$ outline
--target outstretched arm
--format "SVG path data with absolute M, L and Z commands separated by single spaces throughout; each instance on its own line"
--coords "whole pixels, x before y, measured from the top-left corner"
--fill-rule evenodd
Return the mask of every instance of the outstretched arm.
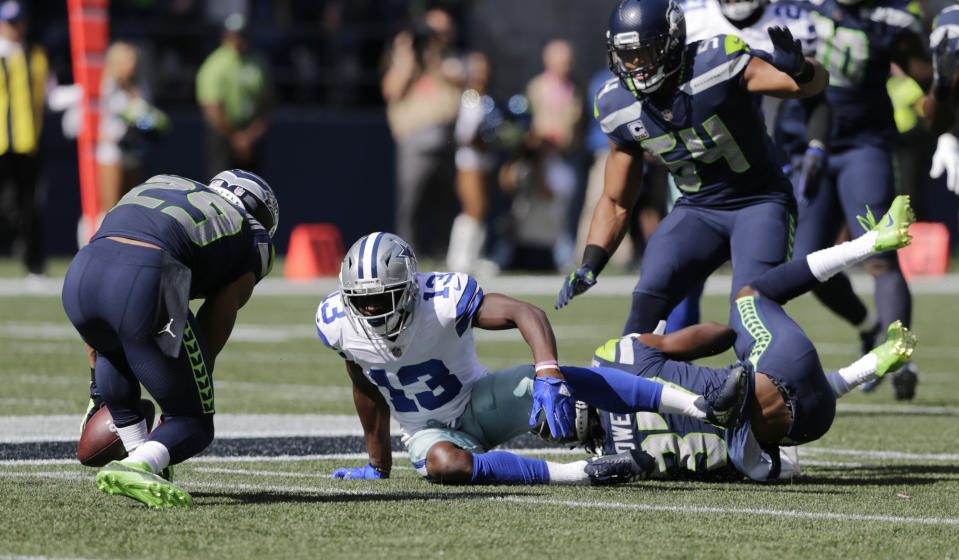
M 672 359 L 682 361 L 688 361 L 718 354 L 733 346 L 735 339 L 735 331 L 729 326 L 713 322 L 704 322 L 684 328 L 674 332 L 663 335 L 646 333 L 638 336 L 639 340 L 647 346 L 658 349 Z
M 391 470 L 392 460 L 389 428 L 390 410 L 382 395 L 375 386 L 366 379 L 359 365 L 351 361 L 346 361 L 347 371 L 353 383 L 353 391 L 354 403 L 363 428 L 366 445 L 369 457 L 369 464 L 359 468 L 339 468 L 332 474 L 333 478 L 365 478 L 369 479 L 388 478 Z
M 473 323 L 476 327 L 487 330 L 499 330 L 517 328 L 532 351 L 534 361 L 538 363 L 558 360 L 554 333 L 544 311 L 534 305 L 497 293 L 485 294 L 481 303 L 474 316 Z M 558 368 L 537 372 L 547 376 L 561 378 Z
M 829 76 L 824 67 L 815 59 L 803 56 L 802 48 L 799 40 L 794 39 L 788 29 L 783 27 L 769 27 L 768 33 L 774 46 L 773 53 L 758 50 L 752 51 L 757 55 L 749 63 L 743 76 L 743 84 L 748 92 L 783 98 L 803 98 L 815 95 L 823 91 L 828 84 Z

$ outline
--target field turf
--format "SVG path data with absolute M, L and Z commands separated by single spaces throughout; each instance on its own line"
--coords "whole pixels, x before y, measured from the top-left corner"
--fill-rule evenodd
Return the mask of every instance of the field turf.
M 74 461 L 76 434 L 85 405 L 88 370 L 83 349 L 52 290 L 0 292 L 0 388 L 0 557 L 93 558 L 530 558 L 959 558 L 959 384 L 957 335 L 959 299 L 954 281 L 937 290 L 916 290 L 913 327 L 920 341 L 914 358 L 922 376 L 915 401 L 895 402 L 887 382 L 870 395 L 855 391 L 842 399 L 833 429 L 819 441 L 800 447 L 802 475 L 790 482 L 764 485 L 750 483 L 638 482 L 618 487 L 441 487 L 421 480 L 397 445 L 392 478 L 380 481 L 329 480 L 334 468 L 366 464 L 343 362 L 316 339 L 312 316 L 322 294 L 302 289 L 256 294 L 240 314 L 236 331 L 216 364 L 217 417 L 238 422 L 218 426 L 218 439 L 208 451 L 176 468 L 176 479 L 197 503 L 193 510 L 151 510 L 134 501 L 97 492 L 93 480 L 95 471 Z M 597 345 L 618 334 L 628 306 L 628 295 L 586 294 L 561 311 L 551 309 L 559 277 L 542 277 L 542 294 L 522 297 L 548 310 L 565 364 L 586 364 Z M 834 370 L 858 357 L 858 337 L 809 295 L 786 306 L 817 344 L 824 366 Z M 532 360 L 518 332 L 477 333 L 480 360 L 492 370 Z M 529 437 L 511 444 L 537 456 L 563 462 L 585 457 L 583 452 L 541 448 Z M 704 297 L 704 318 L 725 323 L 729 307 L 722 294 Z M 732 360 L 729 353 L 703 362 L 720 366 Z

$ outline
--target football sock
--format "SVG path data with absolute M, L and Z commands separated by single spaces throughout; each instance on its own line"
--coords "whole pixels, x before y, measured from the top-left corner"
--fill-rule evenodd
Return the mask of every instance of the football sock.
M 832 371 L 827 374 L 827 380 L 832 388 L 836 397 L 840 397 L 859 385 L 874 378 L 878 360 L 875 354 L 870 353 L 865 355 L 852 364 L 837 371 Z
M 878 236 L 878 231 L 869 231 L 857 238 L 831 247 L 810 253 L 806 256 L 806 260 L 813 275 L 820 281 L 824 281 L 845 268 L 868 257 L 874 253 L 874 245 Z
M 547 484 L 550 480 L 550 473 L 545 460 L 528 458 L 503 451 L 492 451 L 485 453 L 473 455 L 473 476 L 471 480 L 471 484 Z
M 570 366 L 561 366 L 561 371 L 566 380 L 574 398 L 585 402 L 590 405 L 609 412 L 624 413 L 642 411 L 657 412 L 660 408 L 661 397 L 664 385 L 614 368 L 598 367 L 587 368 Z
M 148 465 L 154 474 L 158 473 L 170 464 L 170 455 L 168 449 L 161 443 L 154 441 L 146 441 L 142 445 L 131 451 L 129 455 L 123 462 L 131 462 L 135 463 L 144 462 Z
M 791 299 L 808 291 L 820 283 L 805 259 L 798 259 L 784 263 L 766 271 L 749 284 L 766 298 L 782 305 Z
M 450 235 L 450 239 L 446 261 L 450 271 L 469 271 L 480 257 L 486 237 L 486 229 L 485 225 L 471 216 L 461 213 L 454 219 Z
M 658 412 L 666 414 L 677 414 L 702 420 L 706 420 L 706 410 L 700 407 L 704 401 L 700 395 L 696 395 L 669 385 L 663 385 Z
M 141 419 L 140 421 L 128 426 L 120 427 L 116 428 L 117 433 L 123 443 L 125 450 L 129 453 L 140 446 L 146 441 L 147 435 L 147 424 L 145 419 Z
M 862 301 L 854 292 L 849 278 L 846 274 L 838 273 L 814 288 L 814 294 L 826 307 L 853 325 L 859 326 L 867 319 L 868 312 Z
M 874 299 L 880 322 L 884 326 L 888 325 L 900 319 L 907 328 L 911 323 L 911 295 L 907 284 L 900 270 L 896 268 L 875 277 L 875 284 Z
M 557 463 L 546 461 L 546 465 L 548 469 L 550 484 L 584 484 L 588 482 L 589 478 L 585 472 L 585 468 L 587 461 L 582 460 L 569 463 Z

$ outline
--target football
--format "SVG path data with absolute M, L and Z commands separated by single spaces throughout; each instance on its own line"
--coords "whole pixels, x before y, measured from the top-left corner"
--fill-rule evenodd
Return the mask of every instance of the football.
M 103 406 L 95 413 L 87 423 L 79 439 L 77 450 L 77 457 L 81 464 L 92 467 L 98 467 L 106 465 L 110 461 L 123 459 L 127 454 L 114 425 L 112 417 L 107 407 Z M 155 414 L 155 406 L 153 402 L 147 399 L 140 399 L 141 411 L 146 419 L 148 432 L 152 430 Z

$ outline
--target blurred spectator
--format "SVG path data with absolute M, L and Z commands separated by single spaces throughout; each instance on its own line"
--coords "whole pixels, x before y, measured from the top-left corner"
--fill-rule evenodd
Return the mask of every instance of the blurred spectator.
M 547 242 L 552 249 L 555 268 L 564 268 L 572 259 L 574 242 L 573 230 L 570 226 L 570 204 L 576 194 L 578 183 L 576 169 L 572 162 L 572 154 L 580 139 L 580 123 L 582 115 L 582 98 L 570 76 L 574 63 L 572 46 L 567 40 L 555 39 L 547 43 L 542 52 L 543 71 L 529 81 L 526 90 L 532 117 L 530 136 L 531 147 L 537 151 L 537 161 L 545 190 L 541 208 L 530 208 L 518 232 L 521 240 L 526 233 L 530 234 L 528 241 Z
M 466 58 L 466 83 L 462 95 L 454 132 L 457 147 L 455 155 L 456 175 L 456 190 L 461 209 L 452 226 L 446 260 L 447 268 L 451 270 L 483 275 L 495 274 L 499 269 L 491 260 L 481 258 L 487 236 L 488 185 L 496 168 L 496 155 L 493 150 L 496 130 L 502 118 L 495 102 L 489 94 L 490 66 L 487 56 L 481 52 L 472 52 Z
M 462 63 L 452 52 L 455 28 L 451 15 L 443 9 L 435 8 L 426 11 L 422 20 L 396 35 L 386 56 L 386 69 L 381 84 L 390 129 L 396 145 L 396 199 L 395 232 L 417 249 L 419 254 L 436 257 L 442 256 L 453 219 L 455 199 L 452 187 L 455 177 L 453 130 L 459 107 L 463 72 Z
M 100 121 L 96 156 L 98 167 L 99 206 L 102 214 L 109 211 L 124 194 L 143 180 L 143 158 L 150 142 L 169 129 L 169 117 L 151 104 L 149 92 L 140 72 L 138 49 L 132 44 L 119 41 L 112 44 L 106 54 L 100 90 Z
M 17 0 L 6 0 L 0 4 L 0 79 L 0 107 L 4 108 L 0 116 L 0 195 L 0 206 L 4 238 L 15 237 L 14 253 L 20 252 L 30 277 L 40 277 L 44 274 L 45 262 L 42 212 L 45 196 L 44 190 L 38 186 L 40 171 L 40 139 L 47 88 L 52 85 L 47 56 L 42 46 L 26 43 L 27 21 L 23 6 Z
M 260 140 L 268 128 L 272 105 L 272 85 L 267 67 L 259 56 L 248 52 L 248 20 L 242 13 L 233 13 L 225 19 L 222 43 L 202 64 L 197 75 L 197 99 L 202 110 L 207 129 L 206 150 L 207 176 L 211 177 L 223 169 L 240 168 L 260 172 Z

